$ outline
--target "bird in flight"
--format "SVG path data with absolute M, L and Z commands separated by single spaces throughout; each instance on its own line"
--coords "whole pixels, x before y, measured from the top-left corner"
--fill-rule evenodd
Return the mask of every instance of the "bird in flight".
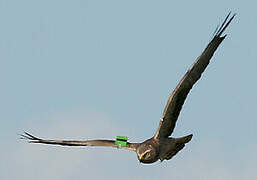
M 167 103 L 165 108 L 157 130 L 152 138 L 148 139 L 143 142 L 137 143 L 131 143 L 121 138 L 119 142 L 123 142 L 122 147 L 117 141 L 113 140 L 87 140 L 83 141 L 71 140 L 52 140 L 42 139 L 25 132 L 21 136 L 22 139 L 27 139 L 31 143 L 37 143 L 58 145 L 67 146 L 106 146 L 119 148 L 120 147 L 130 150 L 135 151 L 137 155 L 138 160 L 143 163 L 153 163 L 157 161 L 169 160 L 181 150 L 184 148 L 185 144 L 189 142 L 192 138 L 192 134 L 182 137 L 176 138 L 170 137 L 174 129 L 179 115 L 185 100 L 188 94 L 192 88 L 194 84 L 198 81 L 209 63 L 214 53 L 223 40 L 225 39 L 226 35 L 222 35 L 222 34 L 231 22 L 235 16 L 235 14 L 231 16 L 231 11 L 226 17 L 224 21 L 221 26 L 216 28 L 212 39 L 199 57 L 195 61 L 180 81 L 170 96 Z

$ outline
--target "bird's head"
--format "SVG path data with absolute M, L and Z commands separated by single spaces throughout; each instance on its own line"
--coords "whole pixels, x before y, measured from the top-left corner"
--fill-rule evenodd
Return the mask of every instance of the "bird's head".
M 152 163 L 158 160 L 157 155 L 156 149 L 150 144 L 141 144 L 137 149 L 136 151 L 137 155 L 139 161 L 143 163 Z

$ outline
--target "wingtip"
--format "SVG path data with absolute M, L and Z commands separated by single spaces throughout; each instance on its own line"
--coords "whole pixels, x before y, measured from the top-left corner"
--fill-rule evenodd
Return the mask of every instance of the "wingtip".
M 234 13 L 231 17 L 230 16 L 232 12 L 230 11 L 226 17 L 222 24 L 216 32 L 215 37 L 224 37 L 225 39 L 226 35 L 222 36 L 221 36 L 222 34 L 234 18 L 236 15 L 236 13 Z M 230 18 L 229 20 L 228 21 L 229 16 Z
M 21 137 L 18 139 L 29 140 L 29 142 L 31 142 L 36 141 L 41 139 L 34 136 L 29 133 L 24 131 L 23 134 L 17 134 Z

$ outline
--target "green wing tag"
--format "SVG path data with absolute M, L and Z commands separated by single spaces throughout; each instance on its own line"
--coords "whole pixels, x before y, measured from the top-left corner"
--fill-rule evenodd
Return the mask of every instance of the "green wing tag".
M 116 139 L 115 144 L 118 145 L 119 148 L 124 147 L 126 147 L 127 143 L 128 137 L 124 136 L 117 136 Z

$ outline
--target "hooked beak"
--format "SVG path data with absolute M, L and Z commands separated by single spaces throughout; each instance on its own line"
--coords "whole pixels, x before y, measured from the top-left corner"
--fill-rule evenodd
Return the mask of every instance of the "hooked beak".
M 142 156 L 141 154 L 141 156 L 139 155 L 138 154 L 138 159 L 141 164 L 142 160 L 141 162 Z

